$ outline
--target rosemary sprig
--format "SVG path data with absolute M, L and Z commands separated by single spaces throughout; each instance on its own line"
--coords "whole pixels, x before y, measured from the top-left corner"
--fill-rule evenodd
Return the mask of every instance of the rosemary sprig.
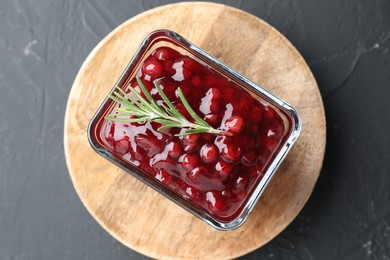
M 232 133 L 216 129 L 211 126 L 194 111 L 185 97 L 180 87 L 177 89 L 179 98 L 194 121 L 195 122 L 190 122 L 185 116 L 180 113 L 169 99 L 156 81 L 154 81 L 154 84 L 163 101 L 160 105 L 153 98 L 139 77 L 136 78 L 136 79 L 141 90 L 145 97 L 145 98 L 132 87 L 128 86 L 133 96 L 126 94 L 121 88 L 117 87 L 110 98 L 122 106 L 117 109 L 116 113 L 106 116 L 107 120 L 122 122 L 135 122 L 144 123 L 148 121 L 160 123 L 162 125 L 158 129 L 159 131 L 168 128 L 181 128 L 184 130 L 175 136 L 178 136 L 199 133 L 209 133 L 221 135 L 230 135 Z

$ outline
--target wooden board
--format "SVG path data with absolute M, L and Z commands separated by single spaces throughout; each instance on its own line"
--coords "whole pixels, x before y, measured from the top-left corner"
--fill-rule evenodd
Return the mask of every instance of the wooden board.
M 64 143 L 67 163 L 74 186 L 85 207 L 107 232 L 132 249 L 154 258 L 175 259 L 191 258 L 206 259 L 233 258 L 243 255 L 260 247 L 280 233 L 297 215 L 309 198 L 320 172 L 324 154 L 326 138 L 324 109 L 319 91 L 314 78 L 307 65 L 295 48 L 279 33 L 263 21 L 249 14 L 233 8 L 218 4 L 193 2 L 168 5 L 145 12 L 129 20 L 117 28 L 100 42 L 84 62 L 75 80 L 69 97 L 65 119 L 65 136 Z M 156 29 L 170 29 L 175 31 L 291 104 L 299 111 L 303 122 L 303 131 L 298 141 L 274 177 L 261 199 L 245 224 L 237 230 L 225 232 L 215 230 L 122 171 L 95 153 L 88 143 L 86 131 L 89 120 L 108 93 L 146 35 Z

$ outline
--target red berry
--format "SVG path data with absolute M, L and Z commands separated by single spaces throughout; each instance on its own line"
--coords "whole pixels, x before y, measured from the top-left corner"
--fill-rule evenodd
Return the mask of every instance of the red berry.
M 185 143 L 184 147 L 184 151 L 187 153 L 197 152 L 196 151 L 198 147 L 198 144 L 196 143 Z
M 178 192 L 183 195 L 183 194 L 187 193 L 185 192 L 188 186 L 186 182 L 180 179 L 178 179 L 173 183 L 170 184 L 175 187 L 173 188 Z
M 260 153 L 259 154 L 257 164 L 257 166 L 263 167 L 268 161 L 272 153 L 272 152 L 266 149 L 262 149 Z
M 142 67 L 142 71 L 143 73 L 148 75 L 153 79 L 157 78 L 161 75 L 163 71 L 163 67 L 156 59 L 152 58 L 147 60 L 146 60 Z
M 256 133 L 258 133 L 259 129 L 259 126 L 256 124 L 252 124 L 250 128 L 251 132 Z
M 181 164 L 185 170 L 189 171 L 193 169 L 198 166 L 199 162 L 199 158 L 197 155 L 193 154 L 184 154 L 178 158 L 178 162 L 181 163 Z
M 194 72 L 199 70 L 200 68 L 200 64 L 198 62 L 191 58 L 187 57 L 184 57 L 179 60 L 183 61 L 183 67 L 191 71 L 195 71 Z
M 278 144 L 278 142 L 275 138 L 271 137 L 268 137 L 264 139 L 262 143 L 262 147 L 268 150 L 269 151 L 273 152 L 276 148 Z
M 206 115 L 211 113 L 215 114 L 220 112 L 221 108 L 220 104 L 218 100 L 212 99 L 212 97 L 207 95 L 201 99 L 201 102 L 199 107 L 199 111 Z
M 275 111 L 272 107 L 268 106 L 264 106 L 263 109 L 263 117 L 266 119 L 272 119 L 275 115 Z
M 244 153 L 241 159 L 242 164 L 244 164 L 246 166 L 250 166 L 256 163 L 257 159 L 257 156 L 255 152 L 253 151 L 248 151 Z
M 242 189 L 242 190 L 235 194 L 236 195 L 236 199 L 237 201 L 241 201 L 245 199 L 247 195 L 247 193 L 245 189 Z
M 235 162 L 239 161 L 241 154 L 241 148 L 232 144 L 228 144 L 223 147 L 221 154 L 222 157 L 229 162 Z
M 231 186 L 229 186 L 225 188 L 221 193 L 222 196 L 228 199 L 230 199 L 235 196 L 232 191 L 232 190 Z
M 196 87 L 200 87 L 202 83 L 202 82 L 199 76 L 193 76 L 191 79 L 191 83 Z
M 256 106 L 252 108 L 251 111 L 250 117 L 253 122 L 258 123 L 260 122 L 263 116 L 263 112 L 262 108 L 261 108 L 257 106 Z
M 186 66 L 185 60 L 181 59 L 175 62 L 174 62 L 172 66 L 175 71 L 175 74 L 171 77 L 176 81 L 181 81 L 189 79 L 191 76 L 191 71 L 193 71 L 189 68 L 188 63 Z
M 206 168 L 202 166 L 198 166 L 191 170 L 187 175 L 190 180 L 194 183 L 200 183 L 202 180 L 202 178 L 205 182 L 205 177 L 209 177 L 209 172 Z
M 220 177 L 224 180 L 228 179 L 229 176 L 232 171 L 233 167 L 233 165 L 223 160 L 220 160 L 216 163 L 215 168 L 216 172 L 220 175 Z
M 236 181 L 235 183 L 235 187 L 234 191 L 237 192 L 242 190 L 245 189 L 246 186 L 248 182 L 248 177 L 244 175 L 245 176 L 239 176 Z
M 273 129 L 269 129 L 266 134 L 266 137 L 274 137 L 275 136 L 277 131 L 276 131 Z
M 218 101 L 214 100 L 209 104 L 209 111 L 211 111 L 207 114 L 212 113 L 220 113 L 221 109 L 220 103 Z
M 210 74 L 208 75 L 206 75 L 204 81 L 204 85 L 207 87 L 214 87 L 216 85 L 217 81 L 217 80 L 214 75 Z
M 255 138 L 251 136 L 247 136 L 246 143 L 245 147 L 250 150 L 254 150 L 256 147 L 256 142 Z
M 166 48 L 160 48 L 156 50 L 154 54 L 154 57 L 159 60 L 168 60 L 170 57 L 170 53 L 168 49 Z
M 201 99 L 201 103 L 199 107 L 199 109 L 202 113 L 206 115 L 212 113 L 217 114 L 220 112 L 221 108 L 219 100 L 221 95 L 221 91 L 219 89 L 215 88 L 210 88 L 206 93 L 204 97 Z
M 206 96 L 210 96 L 212 100 L 217 100 L 219 99 L 221 95 L 221 91 L 217 88 L 213 87 L 211 88 L 206 92 Z
M 158 153 L 153 156 L 149 159 L 149 165 L 155 169 L 158 170 L 163 169 L 170 170 L 171 166 L 175 163 L 175 160 L 172 158 L 168 156 L 168 153 L 162 152 L 163 153 Z
M 230 103 L 235 100 L 236 100 L 237 96 L 237 94 L 234 88 L 229 85 L 230 86 L 226 87 L 222 93 L 222 96 L 226 103 Z
M 204 98 L 203 98 L 199 107 L 199 111 L 206 115 L 213 113 L 219 113 L 221 109 L 221 108 L 220 104 L 216 101 L 213 101 L 207 100 Z
M 155 178 L 161 182 L 166 185 L 169 185 L 172 181 L 173 183 L 174 179 L 172 175 L 168 173 L 165 169 L 160 169 L 157 173 L 155 177 Z
M 176 72 L 177 71 L 173 68 L 173 64 L 175 64 L 170 60 L 165 60 L 163 63 L 164 74 L 169 77 L 172 77 Z
M 205 200 L 205 198 L 204 193 L 193 187 L 188 187 L 186 190 L 187 194 L 189 194 L 191 200 L 197 203 L 199 203 Z
M 206 199 L 208 206 L 209 210 L 213 213 L 217 213 L 222 211 L 226 209 L 227 207 L 223 198 L 223 197 L 220 192 L 216 191 L 210 191 L 206 193 Z
M 166 149 L 171 157 L 175 158 L 179 157 L 182 153 L 182 148 L 178 141 L 173 141 L 166 145 Z
M 239 116 L 231 116 L 230 118 L 225 121 L 225 126 L 227 129 L 229 131 L 236 134 L 240 133 L 243 128 L 244 122 L 243 118 Z
M 200 138 L 200 134 L 187 134 L 189 135 L 184 135 L 183 137 L 183 141 L 186 143 L 194 143 L 198 142 L 199 138 Z
M 220 125 L 220 119 L 221 119 L 219 115 L 217 114 L 209 114 L 204 117 L 204 119 L 205 121 L 211 125 L 211 126 L 216 127 Z
M 218 148 L 213 144 L 208 143 L 208 144 L 203 145 L 200 151 L 200 155 L 203 161 L 207 162 L 208 163 L 213 161 L 217 159 L 218 157 Z
M 163 90 L 166 95 L 170 100 L 174 100 L 175 98 L 175 92 L 177 88 L 172 82 L 161 80 L 159 83 L 160 88 Z M 151 90 L 152 97 L 156 100 L 163 100 L 155 87 Z
M 258 170 L 258 166 L 253 166 L 249 168 L 248 171 L 248 175 L 251 177 L 257 177 L 261 171 L 260 170 L 259 168 Z
M 116 141 L 115 144 L 115 152 L 121 154 L 119 155 L 124 155 L 128 150 L 130 146 L 129 137 L 127 136 L 125 136 L 121 139 Z
M 136 84 L 130 85 L 133 86 L 134 90 L 138 93 L 144 98 L 146 97 L 144 93 L 138 85 L 138 82 L 134 83 Z M 150 92 L 154 87 L 153 83 L 149 81 L 143 81 L 143 83 L 146 89 Z M 130 93 L 129 96 L 131 97 L 135 97 L 134 94 Z
M 241 97 L 238 101 L 234 102 L 233 106 L 234 108 L 234 112 L 243 116 L 247 116 L 250 112 L 250 104 L 248 99 Z M 234 99 L 233 100 L 237 99 L 237 97 Z
M 215 86 L 219 89 L 222 89 L 223 90 L 229 86 L 229 81 L 226 81 L 226 79 L 221 77 L 217 82 Z
M 163 125 L 161 123 L 153 122 L 150 123 L 153 129 L 157 131 L 157 129 L 161 127 Z
M 230 162 L 235 162 L 239 160 L 241 154 L 240 141 L 240 140 L 225 136 L 218 136 L 215 140 L 215 144 L 218 148 L 222 157 L 227 161 Z
M 179 91 L 179 87 L 180 88 L 184 96 L 185 96 L 190 103 L 192 100 L 197 98 L 197 94 L 196 94 L 192 91 L 191 93 L 191 89 L 193 89 L 193 87 L 187 84 L 184 83 L 179 86 L 178 87 L 175 92 L 175 95 L 178 100 L 180 99 L 178 89 Z M 189 98 L 186 97 L 191 97 Z
M 226 144 L 231 143 L 231 138 L 226 136 L 217 136 L 215 139 L 214 143 L 217 147 L 219 150 L 220 153 L 226 145 Z
M 138 146 L 142 148 L 147 154 L 147 155 L 151 157 L 157 153 L 161 152 L 163 149 L 163 144 L 158 140 L 154 137 L 150 136 L 138 135 L 135 138 L 135 140 Z
M 283 134 L 284 130 L 284 128 L 282 124 L 280 124 L 275 118 L 270 120 L 269 120 L 265 126 L 264 125 L 265 133 L 266 137 L 273 137 L 277 139 L 281 138 Z

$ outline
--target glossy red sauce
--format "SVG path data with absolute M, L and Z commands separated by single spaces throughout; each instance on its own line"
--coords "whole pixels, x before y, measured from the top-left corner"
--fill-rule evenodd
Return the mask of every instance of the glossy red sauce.
M 233 136 L 219 136 L 207 133 L 187 135 L 180 137 L 174 136 L 181 131 L 177 127 L 159 132 L 157 123 L 121 123 L 104 120 L 100 127 L 101 135 L 107 149 L 125 161 L 136 167 L 185 199 L 191 202 L 200 209 L 217 218 L 226 220 L 233 219 L 239 212 L 252 189 L 262 176 L 266 164 L 278 148 L 285 131 L 283 121 L 273 108 L 260 102 L 234 83 L 223 77 L 208 67 L 170 48 L 162 47 L 152 53 L 142 65 L 138 75 L 156 100 L 162 100 L 153 85 L 153 81 L 157 80 L 166 94 L 180 112 L 190 119 L 190 117 L 177 96 L 176 89 L 180 87 L 193 109 L 213 127 L 231 132 Z M 138 83 L 134 78 L 129 84 L 139 91 Z

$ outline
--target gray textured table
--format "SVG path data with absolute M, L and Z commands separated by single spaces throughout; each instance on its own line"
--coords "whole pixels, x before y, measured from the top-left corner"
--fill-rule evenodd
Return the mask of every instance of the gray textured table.
M 317 80 L 324 100 L 328 127 L 328 143 L 324 165 L 319 181 L 309 202 L 293 223 L 281 234 L 264 247 L 242 258 L 243 259 L 390 259 L 390 111 L 388 104 L 390 97 L 390 0 L 354 1 L 324 0 L 232 1 L 216 1 L 237 7 L 258 16 L 276 28 L 294 44 L 309 64 Z M 145 10 L 174 1 L 82 0 L 51 1 L 47 0 L 1 0 L 0 5 L 0 89 L 0 192 L 0 259 L 142 259 L 147 258 L 128 249 L 112 238 L 95 222 L 82 205 L 74 190 L 68 174 L 63 151 L 63 121 L 68 93 L 77 72 L 86 56 L 101 39 L 122 22 Z

